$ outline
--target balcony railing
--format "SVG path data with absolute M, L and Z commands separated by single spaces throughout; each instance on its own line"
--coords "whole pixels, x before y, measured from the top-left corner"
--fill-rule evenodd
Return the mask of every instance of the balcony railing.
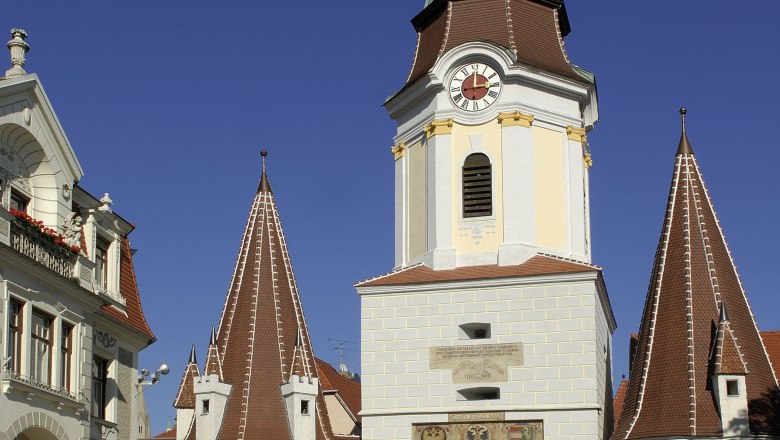
M 29 225 L 18 219 L 14 218 L 11 222 L 11 247 L 15 250 L 62 276 L 68 278 L 73 276 L 76 254 L 65 248 L 55 243 L 43 235 L 40 230 Z
M 57 388 L 47 384 L 40 382 L 33 378 L 22 375 L 10 370 L 1 370 L 0 377 L 3 387 L 3 392 L 8 393 L 13 389 L 17 389 L 31 397 L 33 395 L 39 395 L 43 397 L 47 397 L 51 400 L 58 400 L 67 399 L 71 405 L 81 406 L 85 405 L 87 401 L 69 390 Z

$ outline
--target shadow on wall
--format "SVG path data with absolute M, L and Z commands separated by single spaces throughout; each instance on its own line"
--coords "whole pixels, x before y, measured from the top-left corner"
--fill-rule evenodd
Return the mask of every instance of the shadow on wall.
M 753 434 L 765 434 L 780 435 L 780 395 L 780 390 L 776 389 L 762 394 L 762 398 L 751 400 L 748 405 L 750 414 L 750 420 L 751 430 Z M 734 419 L 729 426 L 730 429 L 744 429 L 744 423 Z

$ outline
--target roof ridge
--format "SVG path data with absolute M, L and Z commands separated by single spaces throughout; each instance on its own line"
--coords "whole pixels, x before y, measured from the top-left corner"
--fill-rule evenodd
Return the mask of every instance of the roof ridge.
M 354 284 L 353 287 L 360 286 L 362 284 L 375 281 L 383 278 L 410 270 L 424 265 L 424 263 L 420 262 L 409 266 L 402 267 L 380 275 L 371 278 L 365 279 L 361 281 Z
M 537 254 L 535 255 L 552 258 L 557 260 L 571 263 L 583 265 L 583 266 L 599 270 L 603 270 L 604 269 L 600 266 L 587 262 L 571 258 L 542 252 L 537 252 Z

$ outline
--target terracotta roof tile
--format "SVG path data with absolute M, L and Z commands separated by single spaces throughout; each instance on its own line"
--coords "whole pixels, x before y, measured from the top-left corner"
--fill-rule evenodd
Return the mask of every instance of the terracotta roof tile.
M 623 408 L 624 403 L 629 381 L 625 379 L 623 379 L 620 384 L 617 391 L 613 401 L 614 423 L 616 426 L 620 419 Z
M 464 267 L 448 270 L 434 270 L 422 264 L 412 266 L 355 284 L 356 287 L 367 287 L 403 284 L 428 283 L 491 278 L 519 277 L 563 273 L 571 273 L 601 271 L 600 267 L 586 263 L 562 258 L 546 254 L 538 254 L 521 264 L 509 266 L 489 265 Z
M 263 437 L 278 440 L 292 440 L 287 418 L 287 410 L 280 385 L 289 381 L 294 370 L 300 370 L 301 375 L 314 378 L 318 376 L 308 331 L 274 197 L 264 171 L 247 220 L 216 337 L 217 354 L 221 362 L 224 381 L 232 385 L 218 437 L 222 439 L 246 438 L 261 433 Z M 316 419 L 317 439 L 328 440 L 334 438 L 321 391 L 317 399 Z
M 530 0 L 487 1 L 483 0 L 452 0 L 445 2 L 435 2 L 412 20 L 419 35 L 413 65 L 406 84 L 410 84 L 427 74 L 439 58 L 448 51 L 464 43 L 472 41 L 490 41 L 516 54 L 519 62 L 576 80 L 585 81 L 571 65 L 565 52 L 560 24 L 560 15 L 566 13 L 554 7 Z
M 177 432 L 176 427 L 175 427 L 168 430 L 153 437 L 153 438 L 162 439 L 170 439 L 170 438 L 174 439 L 176 438 L 176 434 Z
M 776 375 L 780 373 L 780 331 L 762 331 L 761 335 L 772 366 Z
M 196 401 L 194 393 L 194 382 L 195 378 L 200 377 L 200 373 L 198 369 L 197 363 L 194 358 L 194 353 L 195 347 L 193 346 L 189 362 L 186 366 L 175 398 L 173 404 L 174 408 L 187 409 L 194 409 Z
M 340 374 L 329 364 L 319 359 L 316 359 L 320 380 L 321 388 L 323 392 L 336 391 L 352 413 L 360 422 L 361 418 L 359 414 L 361 409 L 361 385 L 354 380 L 345 377 Z
M 110 305 L 103 306 L 102 311 L 107 315 L 121 322 L 129 325 L 136 330 L 149 338 L 149 345 L 156 340 L 156 339 L 145 318 L 142 308 L 129 244 L 128 237 L 121 237 L 120 242 L 120 293 L 126 301 L 125 311 L 123 312 Z
M 612 439 L 632 439 L 655 437 L 722 436 L 719 411 L 709 383 L 710 353 L 722 303 L 727 305 L 733 337 L 738 343 L 750 372 L 746 377 L 750 426 L 754 434 L 780 435 L 780 402 L 777 384 L 757 330 L 756 324 L 697 163 L 691 148 L 685 148 L 676 156 L 673 176 L 665 217 L 640 326 L 639 336 L 621 417 Z

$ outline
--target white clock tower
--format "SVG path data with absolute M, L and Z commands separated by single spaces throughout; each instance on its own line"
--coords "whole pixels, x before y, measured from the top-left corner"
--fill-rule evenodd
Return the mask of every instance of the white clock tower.
M 392 150 L 395 167 L 395 265 L 394 272 L 358 283 L 362 312 L 363 439 L 476 439 L 607 438 L 612 430 L 610 341 L 615 324 L 600 268 L 591 264 L 588 177 L 591 159 L 585 135 L 599 119 L 594 76 L 569 62 L 562 40 L 570 31 L 563 0 L 433 0 L 411 21 L 419 36 L 413 64 L 405 85 L 384 104 L 398 127 Z

